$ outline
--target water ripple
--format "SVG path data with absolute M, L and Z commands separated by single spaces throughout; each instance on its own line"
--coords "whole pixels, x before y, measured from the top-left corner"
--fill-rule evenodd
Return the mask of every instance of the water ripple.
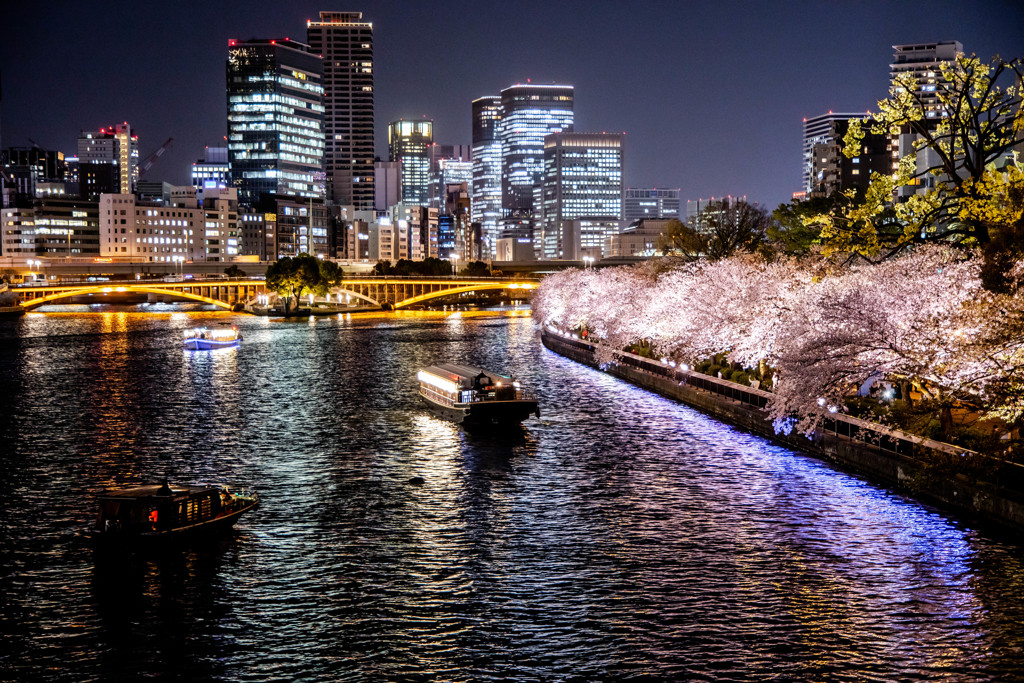
M 0 329 L 0 640 L 0 679 L 64 681 L 134 680 L 149 677 L 189 680 L 748 680 L 1016 680 L 1024 668 L 1024 555 L 1020 547 L 972 529 L 942 514 L 546 351 L 539 345 L 529 318 L 501 313 L 415 313 L 285 322 L 199 311 L 142 315 L 126 309 L 84 314 L 70 307 L 62 312 L 30 314 Z M 166 475 L 181 481 L 223 481 L 258 485 L 265 504 L 222 541 L 177 552 L 97 557 L 76 533 L 91 518 L 94 494 L 107 486 L 153 480 Z M 542 395 L 543 417 L 510 436 L 467 433 L 424 412 L 411 390 L 416 368 L 451 358 L 511 371 Z M 236 352 L 185 354 L 177 346 L 181 331 L 197 321 L 229 320 L 241 327 L 246 341 Z

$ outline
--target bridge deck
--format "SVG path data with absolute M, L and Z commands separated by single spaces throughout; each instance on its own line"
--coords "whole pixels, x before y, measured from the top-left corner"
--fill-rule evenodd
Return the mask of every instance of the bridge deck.
M 80 281 L 63 281 L 52 284 L 17 285 L 10 288 L 19 295 L 23 308 L 34 308 L 52 302 L 77 296 L 116 293 L 139 293 L 171 295 L 229 308 L 236 304 L 250 302 L 257 296 L 267 293 L 265 280 L 249 278 L 236 280 L 211 278 L 168 281 L 150 280 Z M 343 280 L 339 286 L 332 289 L 332 294 L 349 294 L 379 306 L 388 305 L 398 308 L 455 294 L 492 290 L 511 290 L 528 291 L 536 288 L 539 282 L 535 280 L 496 278 L 434 278 L 413 276 L 409 277 L 360 277 Z

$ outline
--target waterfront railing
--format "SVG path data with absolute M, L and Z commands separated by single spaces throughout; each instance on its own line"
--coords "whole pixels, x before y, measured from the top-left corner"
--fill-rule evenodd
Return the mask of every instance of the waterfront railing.
M 962 459 L 972 458 L 976 461 L 986 461 L 998 466 L 1003 483 L 1024 486 L 1024 465 L 924 437 L 852 416 L 836 413 L 823 418 L 819 426 L 820 433 L 863 443 L 897 455 L 915 458 L 937 453 Z M 616 351 L 611 362 L 653 376 L 722 396 L 765 412 L 772 393 L 757 388 L 744 386 L 726 379 L 711 376 L 625 351 Z M 586 352 L 596 352 L 597 343 L 578 339 L 574 335 L 549 328 L 546 333 L 557 335 L 560 342 Z

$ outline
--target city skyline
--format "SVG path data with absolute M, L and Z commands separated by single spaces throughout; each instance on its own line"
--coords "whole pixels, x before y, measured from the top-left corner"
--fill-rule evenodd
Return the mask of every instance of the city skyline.
M 865 111 L 886 95 L 893 44 L 956 39 L 984 60 L 998 53 L 1007 59 L 1024 54 L 1024 39 L 1017 30 L 1024 10 L 1009 3 L 902 3 L 895 18 L 887 4 L 750 6 L 740 3 L 688 6 L 650 2 L 625 13 L 613 2 L 567 3 L 552 8 L 533 2 L 516 3 L 515 12 L 450 2 L 443 13 L 411 2 L 252 4 L 211 7 L 187 2 L 172 14 L 157 7 L 137 8 L 129 15 L 109 11 L 116 6 L 98 3 L 4 8 L 5 24 L 17 28 L 1 49 L 3 70 L 2 146 L 32 145 L 72 153 L 79 132 L 128 120 L 139 137 L 143 158 L 171 136 L 175 142 L 150 173 L 151 178 L 187 185 L 191 166 L 207 146 L 221 146 L 226 129 L 223 65 L 229 40 L 286 37 L 305 43 L 307 20 L 316 20 L 320 11 L 356 11 L 374 25 L 375 155 L 387 159 L 386 124 L 399 119 L 434 119 L 437 143 L 470 144 L 471 101 L 520 82 L 574 84 L 577 132 L 626 133 L 625 184 L 630 187 L 679 187 L 686 199 L 734 194 L 774 207 L 800 189 L 802 119 L 834 111 Z M 465 39 L 454 44 L 402 38 L 414 30 L 424 36 L 439 35 L 454 22 Z M 514 51 L 502 48 L 498 36 L 519 33 Z M 203 17 L 189 24 L 179 17 Z

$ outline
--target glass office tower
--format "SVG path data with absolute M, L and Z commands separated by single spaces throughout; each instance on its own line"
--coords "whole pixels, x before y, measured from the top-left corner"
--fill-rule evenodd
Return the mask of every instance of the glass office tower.
M 542 256 L 546 259 L 578 259 L 584 256 L 602 257 L 607 238 L 618 233 L 622 216 L 623 185 L 622 180 L 623 154 L 621 134 L 560 133 L 547 136 L 544 141 L 544 163 Z M 566 226 L 569 221 L 577 221 L 573 226 Z
M 400 194 L 403 203 L 425 206 L 429 204 L 430 161 L 428 151 L 433 142 L 433 120 L 411 121 L 400 120 L 388 123 L 389 161 L 400 162 L 401 189 Z
M 502 203 L 502 151 L 500 133 L 501 111 L 501 96 L 484 96 L 472 102 L 472 173 L 471 196 L 471 221 L 480 224 L 485 255 L 493 258 L 496 241 L 498 237 Z
M 263 194 L 323 199 L 324 188 L 320 178 L 323 167 L 324 142 L 322 125 L 323 117 L 322 59 L 304 44 L 284 39 L 263 39 L 244 41 L 229 41 L 229 56 L 227 61 L 228 157 L 232 187 L 237 187 L 240 204 L 254 205 Z
M 572 132 L 574 120 L 574 91 L 571 85 L 552 85 L 516 84 L 501 91 L 502 116 L 500 124 L 502 152 L 502 201 L 503 221 L 507 227 L 530 223 L 541 209 L 534 206 L 534 190 L 541 185 L 544 171 L 544 139 L 549 133 Z

